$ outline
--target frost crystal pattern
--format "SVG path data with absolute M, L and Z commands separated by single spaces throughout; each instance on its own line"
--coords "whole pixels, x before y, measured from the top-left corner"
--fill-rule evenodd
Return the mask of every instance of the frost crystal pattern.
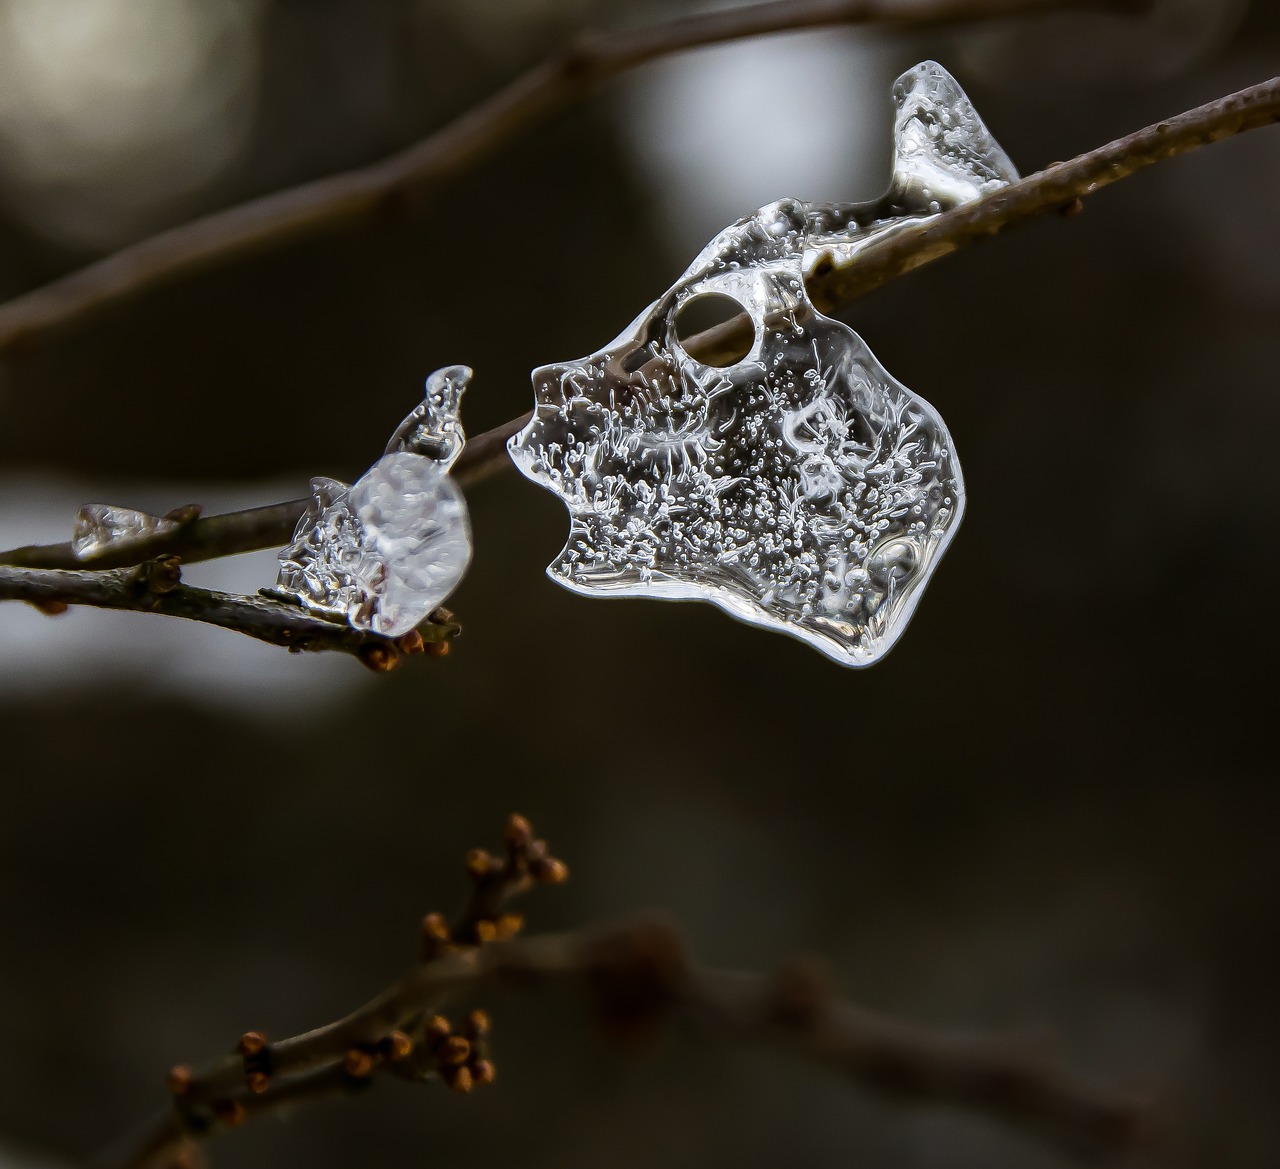
M 827 253 L 836 264 L 850 263 L 866 243 L 1015 180 L 1018 174 L 953 78 L 936 63 L 926 62 L 905 73 L 894 85 L 896 116 L 893 178 L 885 197 L 859 205 L 776 201 L 717 235 L 674 286 L 608 347 L 584 359 L 534 370 L 535 417 L 508 445 L 519 470 L 563 498 L 572 517 L 568 542 L 547 572 L 565 586 L 582 593 L 707 600 L 742 620 L 797 636 L 842 664 L 861 667 L 876 661 L 898 639 L 962 515 L 963 482 L 947 428 L 933 407 L 891 377 L 852 328 L 818 313 L 806 294 L 804 274 Z M 706 365 L 683 348 L 676 317 L 689 303 L 710 294 L 731 297 L 750 316 L 755 336 L 748 353 L 727 366 Z
M 353 627 L 396 638 L 413 630 L 453 591 L 465 573 L 472 555 L 469 519 L 464 497 L 448 472 L 466 441 L 458 416 L 461 396 L 471 378 L 471 369 L 452 365 L 429 376 L 425 400 L 399 425 L 383 457 L 351 487 L 329 478 L 312 479 L 312 502 L 296 528 L 293 544 L 280 553 L 281 566 L 276 590 L 310 609 L 346 619 Z

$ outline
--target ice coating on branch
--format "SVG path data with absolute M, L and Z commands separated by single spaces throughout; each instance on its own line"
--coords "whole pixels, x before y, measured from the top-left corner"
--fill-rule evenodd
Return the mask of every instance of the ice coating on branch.
M 453 366 L 434 372 L 428 380 L 426 398 L 398 427 L 384 456 L 351 487 L 328 478 L 312 479 L 312 502 L 296 528 L 293 545 L 283 550 L 276 592 L 294 599 L 309 609 L 346 619 L 354 627 L 394 638 L 406 634 L 422 622 L 450 594 L 464 576 L 471 558 L 471 536 L 465 499 L 448 472 L 466 440 L 458 418 L 461 397 L 472 374 L 466 367 Z
M 907 205 L 928 207 L 933 200 L 942 208 L 971 201 L 988 190 L 1017 180 L 1018 174 L 1010 159 L 993 137 L 954 78 L 934 62 L 925 62 L 904 73 L 894 84 L 893 95 L 897 109 L 894 131 L 894 165 L 891 191 Z
M 77 558 L 86 559 L 98 556 L 119 543 L 148 537 L 169 535 L 179 530 L 198 514 L 198 508 L 179 509 L 179 513 L 159 517 L 134 509 L 102 504 L 86 504 L 79 509 L 73 530 L 72 549 Z
M 313 503 L 298 525 L 293 544 L 284 552 L 276 591 L 294 597 L 307 608 L 346 619 L 353 627 L 395 638 L 415 628 L 452 592 L 466 571 L 471 552 L 468 514 L 461 491 L 438 463 L 405 451 L 383 457 L 351 487 L 322 477 L 312 480 Z
M 388 444 L 385 454 L 406 451 L 433 459 L 446 471 L 452 467 L 465 443 L 465 435 L 459 417 L 461 398 L 470 380 L 472 370 L 463 366 L 449 366 L 433 372 L 427 379 L 425 398 L 400 424 Z
M 718 234 L 673 287 L 607 348 L 580 360 L 534 370 L 535 417 L 508 445 L 512 459 L 525 475 L 561 496 L 571 514 L 570 538 L 547 572 L 566 587 L 588 594 L 707 600 L 746 622 L 793 634 L 844 665 L 865 666 L 880 658 L 900 635 L 963 513 L 963 483 L 950 436 L 938 412 L 887 373 L 857 333 L 813 308 L 803 275 L 821 254 L 847 264 L 868 241 L 1016 180 L 1016 172 L 952 77 L 928 61 L 897 80 L 893 180 L 884 197 L 865 204 L 829 204 L 780 199 Z M 749 349 L 728 364 L 707 365 L 682 345 L 676 319 L 687 305 L 710 294 L 729 297 L 749 315 L 755 332 Z

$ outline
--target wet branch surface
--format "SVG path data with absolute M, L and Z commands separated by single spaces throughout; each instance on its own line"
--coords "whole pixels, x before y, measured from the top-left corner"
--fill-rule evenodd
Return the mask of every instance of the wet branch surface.
M 456 1028 L 438 1011 L 460 997 L 563 983 L 574 985 L 605 1032 L 634 1045 L 674 1022 L 696 1035 L 779 1044 L 868 1088 L 911 1102 L 961 1106 L 1024 1129 L 1080 1155 L 1134 1153 L 1150 1134 L 1146 1103 L 1074 1076 L 1037 1046 L 1015 1037 L 950 1034 L 908 1024 L 839 1000 L 813 962 L 795 962 L 772 974 L 732 972 L 702 966 L 692 958 L 678 929 L 662 921 L 638 919 L 607 923 L 574 932 L 511 941 L 524 923 L 502 907 L 509 898 L 534 886 L 561 883 L 569 873 L 520 816 L 512 816 L 506 827 L 504 858 L 473 850 L 466 859 L 474 890 L 468 906 L 452 925 L 439 913 L 423 919 L 423 959 L 406 975 L 351 1015 L 307 1033 L 275 1042 L 258 1032 L 246 1032 L 232 1053 L 198 1072 L 182 1065 L 169 1073 L 172 1104 L 132 1140 L 96 1160 L 97 1169 L 162 1169 L 180 1164 L 193 1143 L 258 1115 L 277 1113 L 304 1101 L 361 1091 L 381 1076 L 440 1082 L 462 1093 L 491 1082 L 497 1073 L 488 1053 L 489 1016 L 473 1009 Z
M 284 190 L 211 214 L 142 241 L 89 266 L 0 305 L 0 355 L 33 346 L 55 330 L 184 276 L 356 220 L 403 215 L 445 183 L 610 78 L 650 61 L 690 49 L 783 31 L 861 24 L 892 28 L 916 28 L 1070 8 L 1141 12 L 1151 6 L 1147 0 L 776 0 L 678 19 L 649 29 L 585 36 L 562 53 L 524 73 L 499 92 L 418 143 L 375 164 Z
M 1280 120 L 1280 78 L 1274 78 L 1147 127 L 1073 159 L 1049 167 L 971 203 L 924 221 L 904 223 L 901 229 L 868 244 L 848 264 L 837 264 L 829 254 L 819 255 L 805 278 L 813 303 L 826 312 L 838 312 L 890 280 L 1044 213 L 1077 211 L 1082 200 L 1113 183 L 1176 155 Z M 45 568 L 112 567 L 166 554 L 196 561 L 287 544 L 307 501 L 299 499 L 249 510 L 199 518 L 177 533 L 143 540 L 79 561 L 69 544 L 26 547 L 0 553 L 0 563 Z M 531 417 L 527 414 L 469 440 L 453 470 L 463 484 L 475 483 L 510 464 L 504 444 Z M 748 322 L 729 322 L 688 341 L 689 352 L 708 360 L 733 351 Z

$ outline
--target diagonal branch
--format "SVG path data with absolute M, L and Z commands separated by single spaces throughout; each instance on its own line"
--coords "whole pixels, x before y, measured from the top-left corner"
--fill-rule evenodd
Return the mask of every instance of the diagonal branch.
M 28 569 L 0 566 L 0 600 L 25 601 L 54 616 L 72 605 L 157 614 L 188 619 L 235 630 L 256 639 L 297 651 L 333 650 L 352 654 L 373 670 L 384 671 L 395 667 L 401 655 L 425 652 L 436 654 L 447 652 L 447 640 L 460 629 L 445 610 L 438 610 L 421 628 L 395 640 L 355 629 L 344 623 L 326 620 L 306 612 L 302 608 L 261 596 L 240 596 L 180 584 L 180 564 L 175 557 L 150 560 L 136 567 L 105 570 Z
M 496 94 L 421 141 L 377 163 L 264 196 L 165 231 L 0 306 L 0 355 L 35 344 L 51 331 L 70 324 L 98 310 L 212 266 L 226 264 L 270 246 L 305 237 L 332 226 L 403 209 L 406 203 L 420 201 L 452 177 L 486 159 L 507 143 L 569 104 L 603 81 L 654 59 L 689 49 L 790 30 L 873 23 L 887 28 L 922 27 L 1065 8 L 1099 8 L 1125 12 L 1145 12 L 1151 0 L 880 0 L 775 0 L 679 19 L 653 28 L 584 37 L 559 55 L 526 72 Z
M 1280 121 L 1280 78 L 1274 78 L 1150 126 L 1066 162 L 1056 164 L 968 204 L 921 223 L 911 223 L 859 250 L 851 263 L 839 266 L 828 256 L 819 256 L 806 280 L 811 298 L 826 312 L 837 312 L 890 280 L 987 237 L 1050 211 L 1067 209 L 1106 186 L 1161 161 L 1236 134 Z M 178 555 L 189 562 L 286 544 L 307 501 L 296 500 L 261 508 L 198 519 L 175 534 L 137 542 L 121 552 L 112 548 L 95 559 L 77 560 L 69 544 L 26 547 L 0 553 L 0 563 L 52 568 L 119 565 L 150 556 Z M 530 417 L 526 414 L 469 440 L 453 471 L 463 483 L 474 482 L 509 464 L 504 444 Z M 706 359 L 733 345 L 743 325 L 731 321 L 688 341 L 689 350 Z
M 382 1074 L 413 1080 L 440 1080 L 463 1093 L 495 1077 L 485 1044 L 488 1016 L 474 1010 L 457 1031 L 438 1012 L 446 1003 L 483 991 L 532 988 L 562 981 L 578 986 L 599 1024 L 619 1038 L 642 1039 L 672 1020 L 704 1035 L 778 1044 L 830 1068 L 869 1089 L 919 1103 L 942 1103 L 976 1110 L 1079 1152 L 1131 1152 L 1143 1139 L 1148 1118 L 1145 1104 L 1074 1076 L 1038 1049 L 1016 1038 L 945 1033 L 904 1023 L 837 999 L 824 978 L 807 963 L 795 963 L 772 975 L 705 968 L 693 959 L 677 929 L 658 920 L 623 920 L 564 934 L 514 941 L 473 929 L 478 920 L 492 923 L 501 900 L 534 884 L 557 884 L 568 874 L 521 817 L 512 816 L 505 831 L 506 862 L 473 852 L 466 859 L 474 894 L 460 918 L 450 927 L 438 913 L 424 919 L 424 959 L 388 988 L 344 1019 L 272 1044 L 259 1031 L 245 1034 L 234 1052 L 198 1072 L 181 1066 L 169 1074 L 173 1103 L 128 1145 L 98 1162 L 105 1169 L 166 1169 L 197 1139 L 294 1104 L 358 1090 Z
M 982 239 L 1050 211 L 1074 212 L 1077 202 L 1118 181 L 1165 160 L 1228 137 L 1280 122 L 1280 76 L 1158 122 L 1066 162 L 1058 163 L 984 197 L 920 223 L 911 223 L 865 247 L 850 263 L 838 264 L 828 255 L 820 258 L 805 278 L 811 296 L 820 309 L 837 310 L 895 278 Z
M 0 565 L 48 569 L 111 569 L 131 566 L 161 556 L 174 556 L 188 563 L 224 557 L 264 548 L 280 547 L 289 543 L 298 522 L 310 502 L 307 497 L 208 517 L 200 517 L 182 525 L 178 530 L 112 542 L 97 554 L 78 556 L 72 543 L 25 546 L 0 553 Z

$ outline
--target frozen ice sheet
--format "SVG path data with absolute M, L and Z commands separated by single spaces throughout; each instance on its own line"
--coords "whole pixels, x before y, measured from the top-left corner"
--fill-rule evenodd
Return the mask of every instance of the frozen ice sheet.
M 708 600 L 741 620 L 797 636 L 844 665 L 866 666 L 885 654 L 901 633 L 964 511 L 963 480 L 950 435 L 934 407 L 890 376 L 857 332 L 817 311 L 805 291 L 804 272 L 826 251 L 849 263 L 867 243 L 1015 180 L 1018 174 L 954 79 L 938 64 L 926 61 L 896 81 L 893 177 L 887 194 L 870 203 L 842 204 L 780 199 L 718 234 L 675 285 L 608 347 L 584 359 L 534 370 L 534 419 L 508 444 L 512 459 L 526 476 L 561 496 L 571 515 L 569 540 L 548 571 L 560 584 L 585 594 Z M 753 338 L 721 364 L 702 362 L 685 348 L 680 319 L 690 306 L 711 296 L 725 298 L 752 320 Z

